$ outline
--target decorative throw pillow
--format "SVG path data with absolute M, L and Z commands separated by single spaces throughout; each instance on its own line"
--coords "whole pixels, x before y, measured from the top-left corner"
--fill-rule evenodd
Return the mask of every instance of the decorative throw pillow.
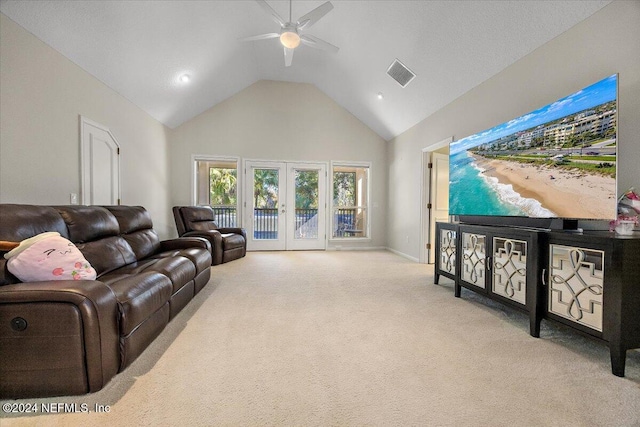
M 94 280 L 97 273 L 74 244 L 56 232 L 47 232 L 32 237 L 21 242 L 19 246 L 4 255 L 7 260 L 7 267 L 10 272 L 23 282 L 55 280 Z

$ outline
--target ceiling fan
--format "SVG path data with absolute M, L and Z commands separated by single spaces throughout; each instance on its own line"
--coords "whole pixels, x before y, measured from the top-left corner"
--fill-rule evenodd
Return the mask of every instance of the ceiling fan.
M 269 33 L 243 38 L 242 41 L 252 41 L 279 38 L 284 48 L 285 67 L 291 66 L 294 51 L 301 43 L 310 47 L 336 53 L 339 48 L 323 40 L 308 34 L 302 34 L 325 15 L 333 9 L 333 5 L 328 1 L 301 17 L 295 22 L 292 21 L 291 14 L 291 0 L 289 10 L 289 20 L 287 23 L 265 0 L 255 0 L 271 18 L 279 24 L 281 28 L 279 33 Z

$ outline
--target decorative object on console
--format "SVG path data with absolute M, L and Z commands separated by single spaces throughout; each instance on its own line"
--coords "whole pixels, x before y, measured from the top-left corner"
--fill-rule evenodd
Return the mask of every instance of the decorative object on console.
M 636 193 L 634 188 L 632 187 L 620 197 L 618 201 L 618 216 L 616 220 L 610 222 L 610 231 L 614 231 L 618 234 L 623 235 L 630 235 L 633 233 L 634 227 L 638 225 L 638 215 L 640 212 L 640 196 Z
M 618 207 L 619 213 L 628 213 L 634 212 L 640 214 L 640 196 L 635 190 L 633 186 L 621 196 L 618 203 Z

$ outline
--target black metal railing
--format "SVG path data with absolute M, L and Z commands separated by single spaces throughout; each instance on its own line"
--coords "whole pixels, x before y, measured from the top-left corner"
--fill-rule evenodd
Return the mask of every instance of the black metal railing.
M 336 209 L 334 219 L 334 237 L 350 237 L 362 235 L 363 230 L 358 230 L 356 226 L 357 224 L 357 208 L 343 208 L 341 209 Z
M 254 208 L 254 239 L 276 239 L 278 236 L 278 209 L 274 208 Z M 347 237 L 362 236 L 363 230 L 357 230 L 357 212 L 358 208 L 342 208 L 334 210 L 334 237 Z M 295 209 L 295 230 L 297 232 L 307 225 L 307 234 L 312 230 L 317 230 L 317 219 L 318 209 Z M 219 227 L 237 227 L 237 210 L 235 206 L 213 206 L 214 214 L 214 219 Z
M 318 238 L 318 209 L 295 209 L 295 238 Z
M 237 227 L 237 210 L 235 206 L 212 206 L 214 213 L 214 220 L 219 227 Z
M 254 208 L 254 239 L 277 239 L 278 231 L 278 209 L 274 208 Z

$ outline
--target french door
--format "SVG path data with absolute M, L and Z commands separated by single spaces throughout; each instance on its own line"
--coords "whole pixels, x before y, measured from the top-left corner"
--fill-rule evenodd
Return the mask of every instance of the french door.
M 326 248 L 326 165 L 319 163 L 293 163 L 262 161 L 247 161 L 245 165 L 246 181 L 245 202 L 245 227 L 247 231 L 247 250 L 309 250 Z

